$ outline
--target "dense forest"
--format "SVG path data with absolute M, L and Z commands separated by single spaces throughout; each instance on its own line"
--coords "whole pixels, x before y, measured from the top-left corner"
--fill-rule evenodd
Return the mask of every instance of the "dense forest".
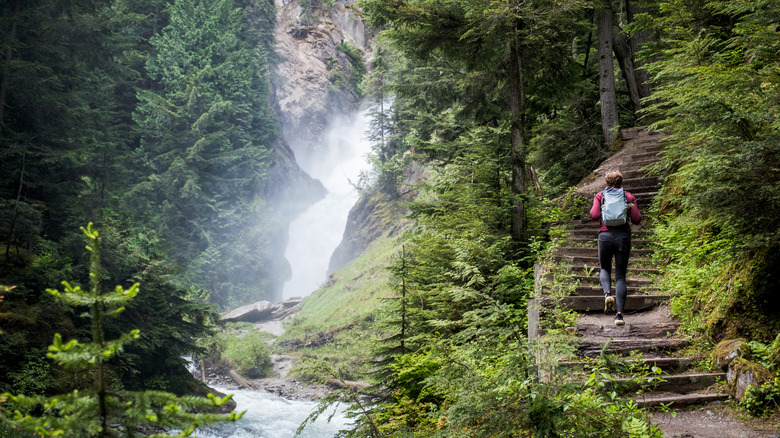
M 780 10 L 774 0 L 642 1 L 362 0 L 356 4 L 377 35 L 368 74 L 356 87 L 372 108 L 373 174 L 362 195 L 390 204 L 403 201 L 413 223 L 392 266 L 392 293 L 372 320 L 380 333 L 365 378 L 374 382 L 370 398 L 354 398 L 356 420 L 350 436 L 660 436 L 636 404 L 615 402 L 608 392 L 539 382 L 527 334 L 527 300 L 533 297 L 534 265 L 550 243 L 549 226 L 571 212 L 569 190 L 623 145 L 622 129 L 642 125 L 667 134 L 661 160 L 654 170 L 664 180 L 652 210 L 657 218 L 653 232 L 667 290 L 675 295 L 673 309 L 701 352 L 723 339 L 741 337 L 769 346 L 780 331 L 780 89 Z M 109 364 L 116 381 L 128 390 L 160 389 L 181 394 L 195 390 L 180 356 L 200 350 L 195 341 L 212 331 L 216 308 L 277 296 L 278 255 L 269 248 L 287 219 L 271 205 L 280 188 L 268 177 L 280 139 L 270 95 L 275 3 L 265 0 L 75 0 L 8 0 L 0 12 L 2 74 L 0 85 L 0 286 L 0 392 L 45 396 L 90 387 L 90 383 L 45 358 L 55 332 L 67 339 L 89 337 L 89 323 L 46 291 L 64 280 L 87 284 L 97 270 L 104 289 L 141 283 L 136 296 L 119 317 L 103 320 L 108 338 L 141 331 Z M 89 262 L 79 228 L 92 221 L 102 237 L 100 268 Z M 424 166 L 426 177 L 409 201 L 404 180 L 415 166 Z M 766 365 L 776 373 L 780 355 L 768 349 Z M 766 388 L 767 401 L 777 403 L 780 382 Z M 304 9 L 334 7 L 335 2 L 308 0 Z
M 468 0 L 360 1 L 367 22 L 380 31 L 368 95 L 379 108 L 375 117 L 376 188 L 392 201 L 406 188 L 401 182 L 413 161 L 425 163 L 429 174 L 408 206 L 413 225 L 392 267 L 394 294 L 378 314 L 385 331 L 365 369 L 376 382 L 373 401 L 354 409 L 359 422 L 346 436 L 648 436 L 661 434 L 636 405 L 599 384 L 597 367 L 588 385 L 565 385 L 565 378 L 538 381 L 539 348 L 565 349 L 567 341 L 534 347 L 527 337 L 527 300 L 534 295 L 534 266 L 550 243 L 549 225 L 583 211 L 569 188 L 588 176 L 607 157 L 622 147 L 622 129 L 642 125 L 667 134 L 659 163 L 651 171 L 663 177 L 661 189 L 649 211 L 653 217 L 653 242 L 665 291 L 672 296 L 672 308 L 701 358 L 709 358 L 714 346 L 723 339 L 743 338 L 756 342 L 766 365 L 777 373 L 780 344 L 775 338 L 780 330 L 780 271 L 778 107 L 779 8 L 771 1 L 694 1 L 516 2 Z M 567 313 L 552 314 L 546 338 L 566 337 Z M 777 380 L 768 382 L 754 402 L 777 404 Z M 337 366 L 330 372 L 350 376 Z M 381 105 L 389 95 L 393 105 Z
M 181 394 L 197 390 L 195 383 L 184 367 L 182 356 L 198 351 L 196 340 L 211 331 L 218 307 L 275 298 L 281 293 L 274 277 L 281 257 L 268 247 L 287 221 L 269 206 L 275 191 L 268 176 L 279 140 L 269 92 L 275 18 L 273 1 L 38 1 L 16 0 L 2 3 L 0 14 L 2 64 L 0 90 L 0 284 L 6 285 L 0 309 L 0 391 L 33 395 L 89 388 L 88 379 L 48 361 L 45 354 L 56 332 L 66 339 L 89 337 L 89 321 L 45 291 L 65 281 L 88 285 L 91 268 L 79 228 L 93 221 L 103 240 L 100 271 L 103 287 L 142 285 L 121 316 L 103 321 L 107 339 L 140 329 L 140 338 L 123 348 L 124 354 L 112 360 L 112 378 L 128 389 L 166 390 Z

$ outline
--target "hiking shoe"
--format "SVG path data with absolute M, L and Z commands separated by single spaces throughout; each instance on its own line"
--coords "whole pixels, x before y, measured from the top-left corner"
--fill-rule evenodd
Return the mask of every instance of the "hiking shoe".
M 623 315 L 619 313 L 617 313 L 615 319 L 615 325 L 618 326 L 623 326 L 625 323 L 623 319 Z
M 616 311 L 615 304 L 615 298 L 609 294 L 605 294 L 605 306 L 604 313 L 612 313 Z

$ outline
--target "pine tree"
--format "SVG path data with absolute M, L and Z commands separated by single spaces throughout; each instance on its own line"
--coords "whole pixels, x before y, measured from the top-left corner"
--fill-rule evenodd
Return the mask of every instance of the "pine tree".
M 0 405 L 0 420 L 14 428 L 43 436 L 72 436 L 87 437 L 136 436 L 137 428 L 145 426 L 167 429 L 180 429 L 176 436 L 189 436 L 196 427 L 217 421 L 234 421 L 242 416 L 234 412 L 227 415 L 207 412 L 223 405 L 232 397 L 218 398 L 211 394 L 208 399 L 190 396 L 179 397 L 160 391 L 132 392 L 110 387 L 109 362 L 123 351 L 125 345 L 139 338 L 139 330 L 133 330 L 115 339 L 106 339 L 104 335 L 105 319 L 123 313 L 126 305 L 137 296 L 140 287 L 138 282 L 127 289 L 120 286 L 109 292 L 101 290 L 103 271 L 100 262 L 101 239 L 90 223 L 83 231 L 88 243 L 87 250 L 91 253 L 90 272 L 90 287 L 86 290 L 63 281 L 64 291 L 49 289 L 49 293 L 73 307 L 88 309 L 86 314 L 91 320 L 91 340 L 85 344 L 75 339 L 65 342 L 60 334 L 56 334 L 47 356 L 65 368 L 94 371 L 94 385 L 90 391 L 82 392 L 76 391 L 58 396 L 50 397 L 3 394 L 2 399 L 5 405 Z M 168 434 L 153 434 L 152 436 L 168 436 Z

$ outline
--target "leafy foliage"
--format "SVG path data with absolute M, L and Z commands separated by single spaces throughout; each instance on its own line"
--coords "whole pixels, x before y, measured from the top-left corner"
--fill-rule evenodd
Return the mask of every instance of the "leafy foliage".
M 269 350 L 267 346 L 267 337 L 253 328 L 247 332 L 240 335 L 230 332 L 223 333 L 220 337 L 220 342 L 222 345 L 220 353 L 221 359 L 225 361 L 233 368 L 241 374 L 253 378 L 259 378 L 266 377 L 271 370 L 272 363 Z
M 662 248 L 668 255 L 680 257 L 681 263 L 669 280 L 692 293 L 681 305 L 688 316 L 697 314 L 715 302 L 720 308 L 702 328 L 710 335 L 725 331 L 735 334 L 751 334 L 764 339 L 777 333 L 777 298 L 773 292 L 779 283 L 777 251 L 780 246 L 780 231 L 776 219 L 780 211 L 780 182 L 777 170 L 780 160 L 777 96 L 780 35 L 776 32 L 777 8 L 768 1 L 687 3 L 661 1 L 654 4 L 662 14 L 656 19 L 644 18 L 644 25 L 656 29 L 663 37 L 645 50 L 655 61 L 647 67 L 659 83 L 647 112 L 658 119 L 654 126 L 670 134 L 660 169 L 668 174 L 656 207 L 668 216 L 661 228 Z M 704 230 L 702 238 L 694 236 L 684 228 Z M 715 290 L 695 292 L 697 282 Z M 705 294 L 716 299 L 699 300 Z
M 268 224 L 256 219 L 268 214 L 261 197 L 269 164 L 269 150 L 275 137 L 268 99 L 268 80 L 267 69 L 270 47 L 257 44 L 257 37 L 247 29 L 252 11 L 235 8 L 233 0 L 223 0 L 218 2 L 178 1 L 171 10 L 170 24 L 151 42 L 157 53 L 149 59 L 146 66 L 149 76 L 157 82 L 160 91 L 141 90 L 134 118 L 142 131 L 141 147 L 135 153 L 136 160 L 144 166 L 134 190 L 134 203 L 153 206 L 145 220 L 156 225 L 158 231 L 166 237 L 166 247 L 177 248 L 173 260 L 185 267 L 181 275 L 186 282 L 210 290 L 214 301 L 222 305 L 245 302 L 254 297 L 272 294 L 257 280 L 268 276 L 263 267 L 270 264 L 263 243 Z M 262 1 L 253 7 L 262 8 Z

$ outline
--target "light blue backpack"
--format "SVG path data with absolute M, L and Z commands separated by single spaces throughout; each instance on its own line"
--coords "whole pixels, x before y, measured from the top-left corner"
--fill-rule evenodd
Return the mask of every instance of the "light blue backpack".
M 603 201 L 601 207 L 601 218 L 607 227 L 617 227 L 629 224 L 629 219 L 628 210 L 629 208 L 624 188 L 616 188 L 608 187 L 602 191 Z

